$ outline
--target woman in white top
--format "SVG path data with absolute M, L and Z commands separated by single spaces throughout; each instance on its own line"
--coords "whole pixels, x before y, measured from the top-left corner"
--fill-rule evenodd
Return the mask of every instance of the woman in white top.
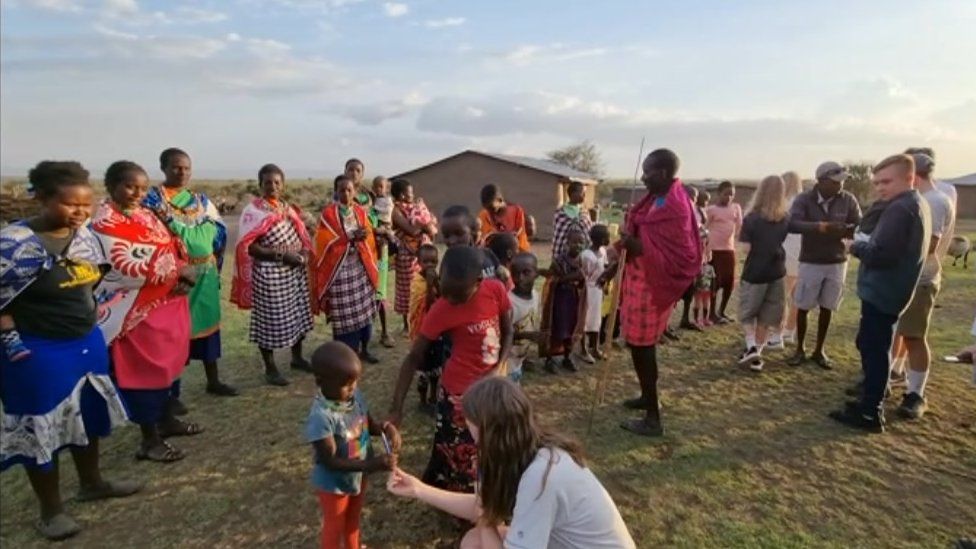
M 793 299 L 794 291 L 798 278 L 799 256 L 802 236 L 798 233 L 789 233 L 783 243 L 783 247 L 786 254 L 786 270 L 785 287 L 788 306 L 788 310 L 784 318 L 781 336 L 780 345 L 787 342 L 795 343 L 795 336 L 797 309 Z M 788 212 L 791 208 L 793 201 L 797 195 L 804 191 L 802 181 L 798 173 L 794 171 L 788 171 L 781 176 L 784 180 Z M 775 342 L 771 337 L 769 345 L 776 347 Z
M 398 469 L 394 470 L 387 487 L 395 495 L 417 499 L 441 510 L 477 524 L 463 537 L 461 548 L 556 549 L 628 549 L 636 547 L 612 499 L 591 471 L 585 467 L 579 443 L 547 432 L 539 426 L 531 404 L 520 388 L 507 378 L 490 377 L 473 384 L 464 395 L 462 405 L 467 424 L 477 445 L 480 481 L 475 494 L 452 493 L 432 487 Z

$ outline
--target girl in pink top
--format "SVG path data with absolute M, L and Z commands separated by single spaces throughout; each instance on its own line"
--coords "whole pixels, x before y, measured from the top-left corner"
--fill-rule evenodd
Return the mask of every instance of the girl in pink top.
M 719 186 L 717 203 L 707 208 L 706 217 L 709 250 L 711 251 L 711 264 L 715 271 L 715 282 L 711 297 L 712 322 L 723 325 L 732 321 L 726 314 L 727 305 L 734 287 L 736 259 L 735 254 L 735 243 L 742 224 L 743 217 L 741 207 L 733 201 L 735 194 L 735 186 L 729 181 L 722 181 Z M 716 308 L 717 295 L 721 289 L 722 297 L 720 307 Z

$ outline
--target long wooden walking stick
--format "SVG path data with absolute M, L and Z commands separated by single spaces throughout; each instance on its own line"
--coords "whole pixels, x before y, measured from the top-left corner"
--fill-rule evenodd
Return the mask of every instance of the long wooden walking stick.
M 625 246 L 619 254 L 610 297 L 610 308 L 605 329 L 604 356 L 604 363 L 597 381 L 596 388 L 589 412 L 587 434 L 591 433 L 596 406 L 604 402 L 609 379 L 613 338 L 622 292 L 622 283 L 627 254 Z M 638 176 L 643 158 L 645 139 L 642 138 L 629 200 L 630 205 L 633 205 L 638 182 Z

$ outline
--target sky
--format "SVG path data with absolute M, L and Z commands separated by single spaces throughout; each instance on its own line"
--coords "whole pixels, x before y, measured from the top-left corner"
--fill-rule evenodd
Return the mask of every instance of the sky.
M 668 146 L 681 156 L 683 177 L 756 178 L 793 169 L 810 178 L 820 161 L 875 161 L 910 146 L 929 145 L 937 151 L 937 176 L 950 177 L 976 171 L 976 2 L 969 0 L 887 0 L 791 2 L 768 0 L 607 1 L 295 0 L 4 0 L 0 6 L 0 173 L 19 176 L 41 159 L 78 159 L 96 175 L 118 158 L 138 161 L 159 177 L 156 158 L 163 148 L 176 145 L 190 152 L 199 177 L 253 177 L 264 162 L 278 163 L 290 177 L 333 177 L 350 156 L 364 159 L 368 175 L 400 173 L 467 149 L 533 156 L 589 138 L 603 154 L 606 177 L 633 177 L 642 137 L 648 150 Z

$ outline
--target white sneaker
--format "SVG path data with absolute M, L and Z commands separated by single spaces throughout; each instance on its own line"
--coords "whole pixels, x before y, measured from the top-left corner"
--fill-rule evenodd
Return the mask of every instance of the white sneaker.
M 751 361 L 749 365 L 750 370 L 754 372 L 762 372 L 764 365 L 763 359 L 757 357 L 757 358 Z
M 595 358 L 588 352 L 583 353 L 576 353 L 576 356 L 580 358 L 584 362 L 588 364 L 595 364 L 596 362 Z
M 768 350 L 785 350 L 784 340 L 782 337 L 777 339 L 768 341 L 764 348 Z
M 795 331 L 784 331 L 781 336 L 784 343 L 795 344 L 796 342 Z

